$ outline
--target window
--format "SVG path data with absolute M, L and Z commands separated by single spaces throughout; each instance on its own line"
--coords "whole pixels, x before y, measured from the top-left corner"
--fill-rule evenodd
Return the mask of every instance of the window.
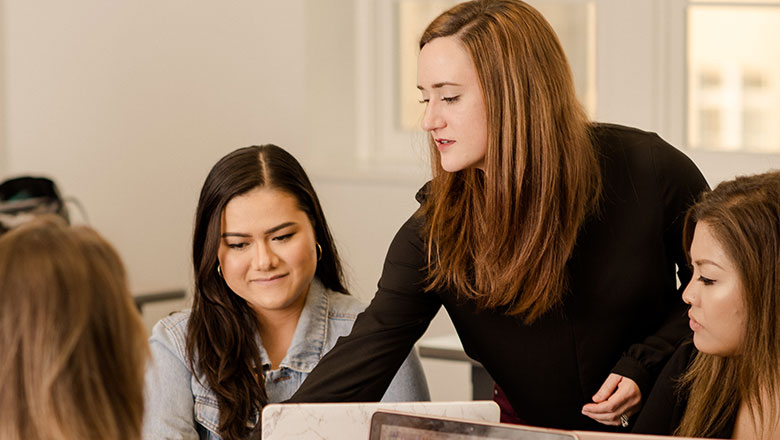
M 730 176 L 736 159 L 744 173 L 780 166 L 780 117 L 780 0 L 765 1 L 635 0 L 530 0 L 554 26 L 569 57 L 580 98 L 594 120 L 624 124 L 656 132 L 674 145 L 685 150 L 707 170 L 713 181 Z M 314 127 L 311 146 L 328 174 L 393 180 L 424 179 L 429 171 L 426 138 L 419 126 L 422 110 L 416 85 L 417 39 L 430 20 L 458 0 L 353 0 L 349 2 L 326 2 L 307 0 L 315 27 L 308 38 L 312 60 L 309 98 L 319 104 L 312 109 L 307 127 Z M 334 112 L 333 105 L 344 102 L 344 113 Z M 723 153 L 730 153 L 729 166 L 721 159 Z
M 460 2 L 460 0 L 375 0 L 371 1 L 358 1 L 358 35 L 371 36 L 361 40 L 357 56 L 359 61 L 357 82 L 359 86 L 358 95 L 358 155 L 363 160 L 382 163 L 383 168 L 417 165 L 427 160 L 427 147 L 424 134 L 419 128 L 424 107 L 419 103 L 420 95 L 416 87 L 417 45 L 424 28 L 440 13 Z M 578 95 L 590 114 L 595 115 L 596 108 L 595 47 L 596 23 L 595 0 L 530 0 L 529 2 L 545 16 L 556 31 L 572 66 Z
M 724 151 L 780 152 L 780 44 L 780 1 L 687 1 L 687 143 L 690 148 Z

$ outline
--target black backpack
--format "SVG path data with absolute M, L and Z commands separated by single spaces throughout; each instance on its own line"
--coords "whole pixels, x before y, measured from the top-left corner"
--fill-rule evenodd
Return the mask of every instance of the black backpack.
M 52 213 L 59 215 L 69 223 L 69 217 L 67 208 L 54 182 L 46 177 L 23 176 L 6 180 L 0 184 L 0 234 L 5 232 L 41 214 Z

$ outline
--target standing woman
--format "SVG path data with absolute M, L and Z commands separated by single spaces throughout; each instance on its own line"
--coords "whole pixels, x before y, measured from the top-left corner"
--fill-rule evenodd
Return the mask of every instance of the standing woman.
M 99 440 L 140 439 L 144 410 L 143 381 L 148 352 L 145 330 L 129 292 L 124 267 L 115 249 L 93 230 L 84 226 L 71 227 L 59 216 L 48 213 L 0 235 L 0 345 L 4 353 L 0 357 L 0 437 L 4 440 L 61 440 L 94 439 Z
M 634 428 L 634 432 L 688 437 L 778 439 L 780 435 L 780 170 L 762 174 L 741 177 L 721 183 L 690 210 L 686 222 L 685 243 L 689 250 L 694 279 L 683 292 L 683 300 L 690 305 L 690 326 L 694 333 L 692 342 L 681 346 L 663 370 Z
M 228 154 L 214 165 L 202 187 L 196 214 L 193 242 L 195 292 L 192 310 L 168 316 L 155 326 L 150 341 L 153 361 L 147 373 L 147 409 L 143 437 L 151 439 L 167 438 L 234 439 L 258 438 L 260 433 L 259 415 L 264 404 L 288 399 L 338 338 L 349 333 L 356 316 L 365 306 L 346 291 L 338 254 L 316 194 L 301 165 L 286 151 L 274 145 L 245 147 Z M 410 401 L 429 400 L 427 385 L 418 357 L 407 349 L 404 365 L 396 365 L 390 376 L 395 378 L 389 388 L 378 396 L 387 401 Z
M 554 31 L 538 12 L 519 0 L 474 0 L 457 5 L 431 22 L 420 40 L 418 83 L 426 109 L 421 126 L 430 134 L 433 178 L 417 195 L 422 207 L 403 225 L 389 248 L 378 291 L 370 307 L 359 317 L 349 338 L 341 341 L 311 375 L 291 401 L 368 400 L 380 397 L 398 365 L 442 305 L 447 309 L 467 354 L 485 367 L 498 385 L 497 392 L 508 400 L 503 419 L 543 426 L 573 429 L 605 429 L 601 424 L 626 427 L 665 362 L 687 331 L 684 306 L 677 291 L 676 265 L 683 287 L 690 278 L 681 244 L 682 217 L 697 195 L 708 186 L 691 160 L 654 134 L 627 127 L 589 122 L 576 97 L 569 65 Z

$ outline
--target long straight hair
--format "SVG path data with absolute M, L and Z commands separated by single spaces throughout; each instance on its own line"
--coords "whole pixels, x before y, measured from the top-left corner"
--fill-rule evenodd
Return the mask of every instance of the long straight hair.
M 429 272 L 429 289 L 449 288 L 477 302 L 481 308 L 504 308 L 509 315 L 521 315 L 529 324 L 560 302 L 566 287 L 566 264 L 570 257 L 581 225 L 597 204 L 601 186 L 600 167 L 590 136 L 588 119 L 576 96 L 569 64 L 555 33 L 540 13 L 525 3 L 515 0 L 474 0 L 457 5 L 434 20 L 425 31 L 420 41 L 420 48 L 435 38 L 456 36 L 470 54 L 476 68 L 486 108 L 488 127 L 485 171 L 470 169 L 450 174 L 442 169 L 438 151 L 431 139 L 430 146 L 433 177 L 431 188 L 421 211 L 425 215 Z
M 327 289 L 346 294 L 341 263 L 318 198 L 304 170 L 295 158 L 280 147 L 271 144 L 238 149 L 222 158 L 213 166 L 202 187 L 196 213 L 193 240 L 193 262 L 195 277 L 195 292 L 191 316 L 188 324 L 186 347 L 191 368 L 204 374 L 208 385 L 217 396 L 219 411 L 219 432 L 224 440 L 245 438 L 250 431 L 246 424 L 268 402 L 256 338 L 259 328 L 256 316 L 245 300 L 233 293 L 217 271 L 222 212 L 229 201 L 256 188 L 271 188 L 280 190 L 295 197 L 299 208 L 306 213 L 314 228 L 316 239 L 323 250 L 315 274 Z
M 88 227 L 69 227 L 63 219 L 52 214 L 31 221 L 0 236 L 0 346 L 4 350 L 0 360 L 0 438 L 13 440 L 74 439 L 140 439 L 143 416 L 143 399 L 144 369 L 148 354 L 146 332 L 129 292 L 124 269 L 119 256 L 110 244 Z
M 741 403 L 746 403 L 749 410 L 760 423 L 776 421 L 780 414 L 780 297 L 780 172 L 771 172 L 752 176 L 741 177 L 722 183 L 689 210 L 686 218 L 683 235 L 686 249 L 690 250 L 696 223 L 705 221 L 736 267 L 742 285 L 743 299 L 747 316 L 745 332 L 738 355 L 724 357 L 699 353 L 681 380 L 681 386 L 689 395 L 687 408 L 676 434 L 693 437 L 709 437 L 722 430 L 735 418 Z

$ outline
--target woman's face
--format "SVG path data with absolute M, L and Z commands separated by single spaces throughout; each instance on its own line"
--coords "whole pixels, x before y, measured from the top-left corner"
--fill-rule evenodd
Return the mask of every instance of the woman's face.
M 418 58 L 418 87 L 422 94 L 422 101 L 427 104 L 421 126 L 424 130 L 430 133 L 440 154 L 442 168 L 450 173 L 470 168 L 484 169 L 484 160 L 487 148 L 487 122 L 485 106 L 476 70 L 469 53 L 456 37 L 448 36 L 433 39 L 422 48 Z
M 743 298 L 743 287 L 736 267 L 719 242 L 714 236 L 710 227 L 706 222 L 700 221 L 696 226 L 690 252 L 693 269 L 693 277 L 683 294 L 683 300 L 691 306 L 689 312 L 690 326 L 694 333 L 694 343 L 698 350 L 705 353 L 722 356 L 731 356 L 739 353 L 746 326 L 746 314 Z
M 295 197 L 283 191 L 261 187 L 231 199 L 227 204 L 222 215 L 221 237 L 218 255 L 224 280 L 232 291 L 246 301 L 260 318 L 283 316 L 287 314 L 298 314 L 302 308 L 317 265 L 316 239 L 313 227 L 306 213 L 299 208 Z

